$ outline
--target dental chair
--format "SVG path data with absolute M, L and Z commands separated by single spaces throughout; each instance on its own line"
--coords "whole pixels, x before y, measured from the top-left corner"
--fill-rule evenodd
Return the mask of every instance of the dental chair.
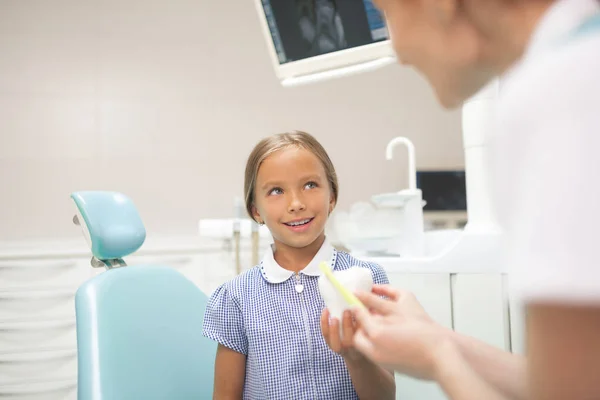
M 132 201 L 122 194 L 111 192 L 77 192 L 70 195 L 76 206 L 76 214 L 73 221 L 80 226 L 93 255 L 91 266 L 107 270 L 85 282 L 77 291 L 75 296 L 78 357 L 78 400 L 163 400 L 212 399 L 216 343 L 202 336 L 202 323 L 208 298 L 197 286 L 171 267 L 154 265 L 127 265 L 122 258 L 137 251 L 144 242 L 146 235 L 142 221 Z

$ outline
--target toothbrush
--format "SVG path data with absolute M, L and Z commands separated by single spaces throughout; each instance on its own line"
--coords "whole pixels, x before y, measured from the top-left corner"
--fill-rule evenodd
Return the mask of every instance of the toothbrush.
M 349 306 L 357 306 L 363 309 L 366 309 L 362 302 L 349 290 L 340 283 L 335 276 L 326 261 L 319 264 L 320 269 L 332 284 L 337 291 L 343 298 Z

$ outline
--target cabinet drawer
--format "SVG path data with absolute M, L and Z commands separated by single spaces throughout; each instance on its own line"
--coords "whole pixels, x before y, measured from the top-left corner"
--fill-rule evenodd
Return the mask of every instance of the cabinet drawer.
M 77 400 L 77 383 L 76 379 L 62 379 L 60 380 L 35 383 L 0 385 L 0 398 L 3 400 Z
M 0 291 L 0 321 L 24 321 L 72 318 L 75 316 L 74 296 L 76 288 L 70 289 L 40 290 L 30 291 L 5 290 Z
M 450 274 L 444 273 L 422 274 L 408 273 L 387 272 L 391 285 L 398 288 L 412 292 L 428 314 L 439 323 L 446 327 L 451 328 L 452 324 L 451 290 L 450 279 Z
M 45 321 L 13 322 L 4 322 L 0 323 L 0 350 L 2 353 L 7 352 L 25 352 L 40 348 L 64 348 L 75 349 L 77 344 L 76 335 L 76 326 L 74 318 L 65 320 Z
M 509 301 L 510 320 L 511 342 L 511 352 L 524 355 L 526 354 L 526 309 L 524 304 L 520 301 L 511 297 Z
M 41 289 L 57 287 L 77 287 L 91 275 L 90 259 L 74 258 L 71 259 L 22 260 L 0 260 L 0 290 L 18 288 L 37 289 Z
M 414 293 L 418 300 L 429 315 L 440 324 L 449 328 L 452 327 L 452 319 L 451 296 L 450 275 L 446 273 L 424 274 L 412 274 L 393 272 L 387 272 L 392 286 Z M 447 398 L 436 383 L 416 379 L 400 374 L 396 374 L 395 378 L 396 382 L 396 398 L 399 400 L 412 399 L 443 400 Z
M 456 331 L 476 338 L 502 349 L 510 351 L 510 342 L 508 300 L 504 276 L 500 274 L 458 274 L 453 276 L 452 285 L 454 327 Z
M 56 377 L 64 377 L 66 376 L 75 378 L 77 375 L 77 354 L 76 350 L 64 350 L 62 351 L 44 351 L 25 353 L 12 353 L 0 354 L 0 385 L 4 384 L 27 382 L 33 382 L 46 380 Z

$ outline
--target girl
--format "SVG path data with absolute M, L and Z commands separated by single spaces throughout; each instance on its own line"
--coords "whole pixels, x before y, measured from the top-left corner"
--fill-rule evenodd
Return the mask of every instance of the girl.
M 349 311 L 340 322 L 330 319 L 318 289 L 319 263 L 327 260 L 336 271 L 356 266 L 370 269 L 375 283 L 388 283 L 388 278 L 380 266 L 358 260 L 346 253 L 336 251 L 327 240 L 324 232 L 325 224 L 337 201 L 338 183 L 333 165 L 324 149 L 311 135 L 300 131 L 268 137 L 259 142 L 251 153 L 247 162 L 244 185 L 247 211 L 255 221 L 268 227 L 275 241 L 260 264 L 218 288 L 211 297 L 205 315 L 203 334 L 219 343 L 215 366 L 215 399 L 337 399 L 394 399 L 395 389 L 394 374 L 363 358 L 351 345 L 354 327 Z
M 356 310 L 360 328 L 355 337 L 355 345 L 370 358 L 404 373 L 439 382 L 451 399 L 600 399 L 600 274 L 596 239 L 600 213 L 594 205 L 600 203 L 600 191 L 595 183 L 600 169 L 600 108 L 600 1 L 589 0 L 375 0 L 386 15 L 395 49 L 400 60 L 417 68 L 430 82 L 442 104 L 449 107 L 458 105 L 494 76 L 500 75 L 502 86 L 497 118 L 499 130 L 490 145 L 493 173 L 490 179 L 496 195 L 498 216 L 508 237 L 512 287 L 527 306 L 527 358 L 504 352 L 468 337 L 446 330 L 433 322 L 411 294 L 379 285 L 373 293 L 359 296 L 374 314 Z

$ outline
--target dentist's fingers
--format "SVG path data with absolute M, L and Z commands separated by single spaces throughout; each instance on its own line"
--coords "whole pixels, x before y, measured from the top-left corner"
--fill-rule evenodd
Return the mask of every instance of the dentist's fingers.
M 376 363 L 380 360 L 375 359 L 375 347 L 369 338 L 365 335 L 363 330 L 358 330 L 354 336 L 353 340 L 354 348 L 362 354 Z
M 369 311 L 361 307 L 356 307 L 352 309 L 352 312 L 360 329 L 358 330 L 369 337 L 375 328 L 377 323 L 376 316 L 372 315 Z
M 371 293 L 359 291 L 355 294 L 361 302 L 372 312 L 383 315 L 388 315 L 394 313 L 397 307 L 396 301 L 392 300 L 383 299 L 378 295 Z
M 397 289 L 389 285 L 374 285 L 372 289 L 373 293 L 378 295 L 387 297 L 389 300 L 396 301 L 405 293 L 404 291 Z

